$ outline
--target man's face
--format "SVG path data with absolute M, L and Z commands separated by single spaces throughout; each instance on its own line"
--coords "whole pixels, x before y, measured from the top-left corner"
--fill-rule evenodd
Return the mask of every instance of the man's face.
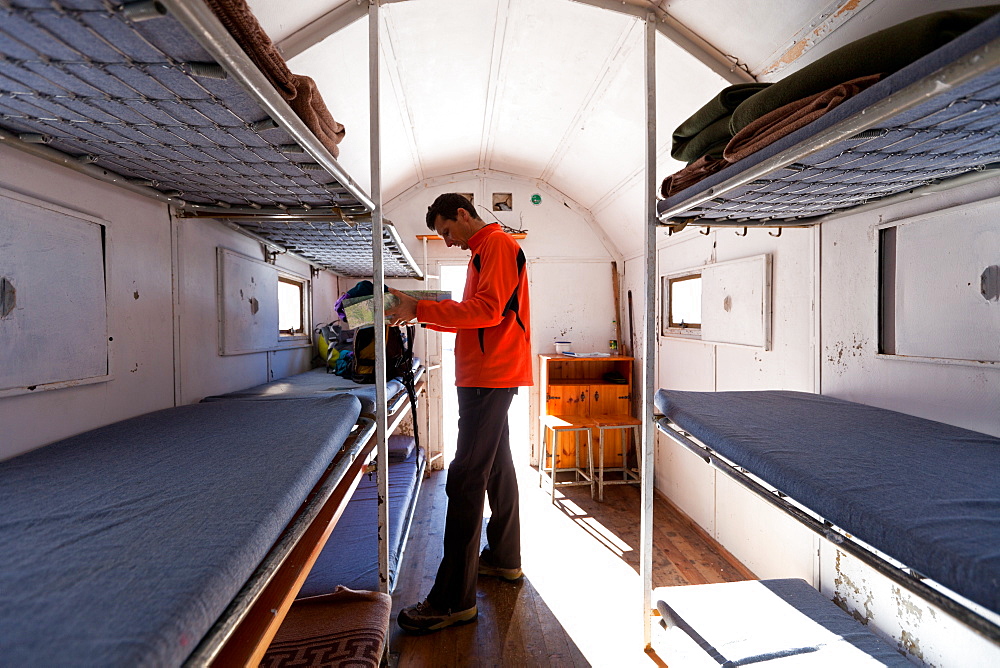
M 464 250 L 468 250 L 468 241 L 470 237 L 468 225 L 463 222 L 463 218 L 468 219 L 468 213 L 463 209 L 459 209 L 456 220 L 446 219 L 439 215 L 434 222 L 435 231 L 442 237 L 448 247 L 458 246 Z

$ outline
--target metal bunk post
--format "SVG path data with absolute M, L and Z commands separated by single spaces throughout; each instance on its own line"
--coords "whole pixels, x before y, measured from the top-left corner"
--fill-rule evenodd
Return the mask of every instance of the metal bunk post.
M 642 502 L 640 524 L 640 571 L 642 591 L 644 644 L 647 651 L 651 648 L 652 536 L 653 523 L 654 451 L 653 405 L 655 358 L 655 326 L 656 222 L 656 100 L 655 55 L 656 15 L 648 12 L 645 22 L 645 116 L 646 128 L 645 167 L 645 214 L 644 218 L 645 240 L 645 321 L 642 377 L 643 381 L 640 403 L 642 454 L 640 461 Z
M 378 489 L 378 543 L 380 592 L 389 593 L 389 551 L 388 534 L 389 522 L 387 426 L 386 370 L 384 308 L 383 221 L 380 166 L 381 157 L 379 75 L 379 21 L 378 0 L 369 0 L 369 67 L 371 190 L 374 207 L 372 214 L 372 248 L 374 295 L 376 365 L 375 372 L 377 441 L 377 454 L 376 465 Z

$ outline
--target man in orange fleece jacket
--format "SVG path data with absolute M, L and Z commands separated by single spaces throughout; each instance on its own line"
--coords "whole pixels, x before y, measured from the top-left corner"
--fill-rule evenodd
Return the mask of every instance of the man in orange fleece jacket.
M 509 445 L 507 412 L 518 387 L 533 385 L 530 345 L 530 310 L 525 256 L 515 240 L 497 225 L 484 222 L 467 199 L 453 192 L 440 195 L 427 210 L 426 225 L 444 238 L 445 244 L 472 251 L 462 302 L 417 300 L 390 288 L 401 304 L 386 313 L 392 323 L 416 320 L 435 330 L 456 333 L 456 382 L 458 395 L 459 419 L 456 456 L 449 468 L 446 489 L 448 500 L 443 557 L 434 584 L 426 600 L 399 612 L 398 623 L 406 631 L 424 633 L 475 620 L 478 614 L 476 603 L 476 575 L 491 575 L 514 581 L 521 578 L 518 492 L 515 471 Z M 487 528 L 488 547 L 479 555 L 484 499 L 487 494 L 492 512 Z

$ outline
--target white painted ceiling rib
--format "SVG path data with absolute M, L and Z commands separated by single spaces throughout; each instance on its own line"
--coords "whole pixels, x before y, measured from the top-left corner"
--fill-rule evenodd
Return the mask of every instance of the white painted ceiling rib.
M 839 27 L 856 15 L 874 0 L 838 0 L 826 7 L 809 21 L 791 40 L 791 45 L 784 45 L 757 64 L 751 67 L 751 72 L 763 80 L 778 80 L 780 74 L 808 51 Z
M 557 148 L 548 161 L 540 177 L 544 181 L 549 182 L 557 168 L 564 158 L 569 148 L 585 125 L 588 117 L 607 92 L 610 85 L 619 74 L 630 53 L 642 43 L 642 34 L 637 21 L 631 21 L 620 33 L 604 64 L 594 80 L 581 105 L 567 127 Z
M 504 53 L 508 23 L 512 10 L 512 3 L 517 0 L 499 0 L 496 13 L 494 36 L 492 43 L 487 99 L 484 112 L 482 141 L 481 139 L 478 167 L 485 170 L 490 167 L 499 118 L 498 108 L 502 99 L 505 79 L 503 71 Z
M 398 42 L 394 19 L 391 12 L 383 12 L 383 23 L 385 27 L 385 38 L 380 41 L 383 63 L 388 72 L 389 78 L 401 115 L 404 120 L 403 128 L 417 181 L 424 181 L 424 170 L 414 134 L 414 119 L 404 89 L 395 55 L 394 45 Z

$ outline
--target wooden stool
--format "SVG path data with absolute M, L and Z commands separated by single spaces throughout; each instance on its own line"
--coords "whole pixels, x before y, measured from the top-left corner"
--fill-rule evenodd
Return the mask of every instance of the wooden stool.
M 594 495 L 595 481 L 592 452 L 593 448 L 592 429 L 597 424 L 591 419 L 583 416 L 567 415 L 541 415 L 542 439 L 542 457 L 539 470 L 540 475 L 539 482 L 541 487 L 547 474 L 548 478 L 553 503 L 555 503 L 555 486 L 571 486 L 590 485 L 592 499 Z M 575 467 L 557 467 L 557 452 L 558 434 L 570 432 L 574 433 Z M 587 470 L 581 468 L 579 436 L 581 432 L 586 434 L 587 444 Z M 558 473 L 564 471 L 574 472 L 574 480 L 566 481 L 557 481 Z M 545 466 L 549 456 L 548 435 L 552 431 L 551 446 L 551 466 Z
M 636 438 L 634 442 L 639 443 L 639 436 L 638 429 L 642 423 L 639 419 L 626 414 L 620 415 L 600 415 L 593 418 L 599 432 L 599 463 L 597 477 L 598 501 L 603 501 L 603 485 L 626 484 L 635 484 L 641 482 L 639 471 L 630 469 L 627 464 L 627 438 L 628 430 L 635 430 Z M 605 430 L 622 429 L 621 448 L 622 465 L 618 467 L 604 468 L 604 456 Z M 605 481 L 604 476 L 605 472 L 619 472 L 623 475 L 620 480 Z

